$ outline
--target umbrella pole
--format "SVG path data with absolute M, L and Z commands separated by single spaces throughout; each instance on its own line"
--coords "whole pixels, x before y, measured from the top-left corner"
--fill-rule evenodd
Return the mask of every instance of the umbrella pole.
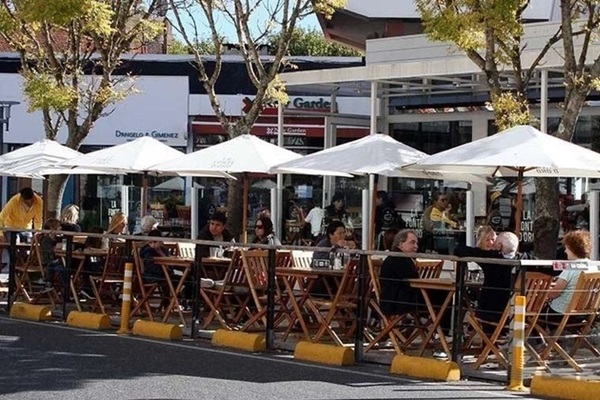
M 519 238 L 521 219 L 522 215 L 523 203 L 523 168 L 520 168 L 518 172 L 518 181 L 517 202 L 516 206 L 515 225 L 515 233 Z
M 243 174 L 243 208 L 242 239 L 243 243 L 247 243 L 247 233 L 248 203 L 248 199 L 249 183 L 246 174 Z
M 142 187 L 141 202 L 141 210 L 140 217 L 142 218 L 145 216 L 147 207 L 147 183 L 148 185 L 147 178 L 147 172 L 144 172 L 143 177 Z
M 371 188 L 372 190 L 371 196 L 370 213 L 370 228 L 368 233 L 369 235 L 369 249 L 374 251 L 375 247 L 375 234 L 376 236 L 375 228 L 376 220 L 375 222 L 376 216 L 376 199 L 377 195 L 378 175 L 371 175 L 369 178 L 370 181 L 373 180 L 373 184 Z M 364 231 L 363 234 L 367 234 Z

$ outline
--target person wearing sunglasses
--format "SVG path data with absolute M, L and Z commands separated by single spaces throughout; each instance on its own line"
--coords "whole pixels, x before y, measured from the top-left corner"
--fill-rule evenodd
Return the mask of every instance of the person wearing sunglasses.
M 252 243 L 256 244 L 275 245 L 281 245 L 281 242 L 274 233 L 272 220 L 266 215 L 261 215 L 256 221 L 254 228 L 255 235 L 254 239 Z

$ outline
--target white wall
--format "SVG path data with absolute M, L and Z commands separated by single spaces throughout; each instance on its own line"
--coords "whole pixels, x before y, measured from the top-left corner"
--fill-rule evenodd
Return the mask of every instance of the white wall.
M 112 113 L 99 119 L 84 143 L 90 145 L 112 145 L 122 143 L 144 135 L 152 136 L 172 146 L 185 146 L 187 137 L 189 84 L 187 77 L 153 76 L 135 77 L 134 86 L 140 92 L 131 95 L 111 108 Z M 28 104 L 22 92 L 22 77 L 17 74 L 0 74 L 0 100 L 13 100 L 21 103 L 11 109 L 10 131 L 4 134 L 5 143 L 32 143 L 43 138 L 44 134 L 41 112 L 27 113 Z M 65 143 L 67 135 L 64 127 L 59 134 L 58 142 Z
M 354 13 L 368 17 L 375 18 L 420 18 L 420 14 L 417 11 L 416 6 L 414 1 L 400 0 L 347 0 L 346 9 Z M 554 16 L 553 11 L 557 8 L 559 4 L 558 0 L 531 0 L 530 5 L 524 14 L 525 18 L 540 20 L 549 20 Z

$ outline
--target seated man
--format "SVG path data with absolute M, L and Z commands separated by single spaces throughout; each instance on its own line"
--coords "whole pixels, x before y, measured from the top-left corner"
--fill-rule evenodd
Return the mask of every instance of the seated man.
M 234 241 L 233 235 L 225 228 L 227 217 L 225 213 L 216 211 L 211 217 L 208 224 L 199 232 L 197 239 L 207 241 L 226 242 L 230 242 Z M 210 257 L 210 246 L 202 245 L 200 248 L 200 253 L 202 257 Z

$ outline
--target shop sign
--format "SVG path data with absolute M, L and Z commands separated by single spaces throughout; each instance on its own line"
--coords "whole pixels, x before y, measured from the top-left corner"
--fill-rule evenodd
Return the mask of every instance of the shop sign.
M 331 110 L 331 102 L 322 98 L 318 98 L 318 100 L 309 100 L 299 97 L 294 99 L 291 103 L 293 107 L 298 109 L 321 110 Z
M 520 241 L 529 243 L 533 243 L 534 239 L 533 224 L 533 219 L 531 211 L 523 210 L 521 223 L 520 230 Z
M 552 265 L 553 265 L 553 270 L 557 271 L 570 270 L 588 270 L 588 263 L 585 261 L 554 261 Z
M 124 138 L 130 141 L 142 137 L 151 137 L 158 140 L 162 142 L 168 143 L 169 141 L 176 140 L 180 140 L 180 134 L 173 132 L 161 132 L 156 130 L 143 132 L 115 130 L 115 138 Z

